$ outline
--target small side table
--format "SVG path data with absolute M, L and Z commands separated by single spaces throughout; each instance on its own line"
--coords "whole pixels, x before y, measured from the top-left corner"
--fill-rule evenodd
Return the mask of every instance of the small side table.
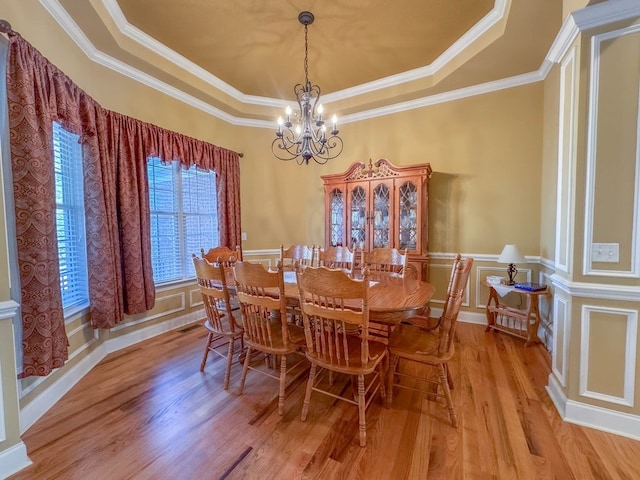
M 492 329 L 514 335 L 525 340 L 525 347 L 531 346 L 537 343 L 541 343 L 537 335 L 540 319 L 538 304 L 540 295 L 547 295 L 549 291 L 548 287 L 542 290 L 534 291 L 525 290 L 505 285 L 499 285 L 500 289 L 510 290 L 506 293 L 516 292 L 525 295 L 527 300 L 527 304 L 525 309 L 520 309 L 508 306 L 500 303 L 498 293 L 491 283 L 484 282 L 489 288 L 489 296 L 486 307 L 486 314 L 488 323 L 485 331 L 488 332 Z

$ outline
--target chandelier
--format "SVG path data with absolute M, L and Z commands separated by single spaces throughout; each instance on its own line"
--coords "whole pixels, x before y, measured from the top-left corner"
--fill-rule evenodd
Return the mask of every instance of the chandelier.
M 331 130 L 327 137 L 327 127 L 323 119 L 323 110 L 322 105 L 318 103 L 320 98 L 320 86 L 311 84 L 308 77 L 308 50 L 307 31 L 308 27 L 314 20 L 314 16 L 311 12 L 303 11 L 298 16 L 299 22 L 304 25 L 305 41 L 305 52 L 304 61 L 305 83 L 295 85 L 294 92 L 300 110 L 294 114 L 295 128 L 292 119 L 292 110 L 288 105 L 285 110 L 286 120 L 279 116 L 276 137 L 272 143 L 272 152 L 278 159 L 287 161 L 296 159 L 299 165 L 308 164 L 310 159 L 320 164 L 324 164 L 329 160 L 337 157 L 343 151 L 343 140 L 338 136 L 337 117 L 333 115 Z

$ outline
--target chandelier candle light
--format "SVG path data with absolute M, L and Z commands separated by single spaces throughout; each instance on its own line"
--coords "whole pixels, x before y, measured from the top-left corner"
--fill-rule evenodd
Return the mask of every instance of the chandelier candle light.
M 343 151 L 343 140 L 338 136 L 337 121 L 336 115 L 332 116 L 332 128 L 328 137 L 325 123 L 323 119 L 323 106 L 319 104 L 320 94 L 320 86 L 311 84 L 308 77 L 308 48 L 307 33 L 308 27 L 314 20 L 313 13 L 304 10 L 298 17 L 299 22 L 304 25 L 305 41 L 305 52 L 304 61 L 305 83 L 295 85 L 294 90 L 299 109 L 295 114 L 296 125 L 291 121 L 292 111 L 290 106 L 285 107 L 286 119 L 279 117 L 276 137 L 272 143 L 272 152 L 278 159 L 287 161 L 296 159 L 299 165 L 308 164 L 310 159 L 320 164 L 324 164 L 329 160 L 337 157 Z

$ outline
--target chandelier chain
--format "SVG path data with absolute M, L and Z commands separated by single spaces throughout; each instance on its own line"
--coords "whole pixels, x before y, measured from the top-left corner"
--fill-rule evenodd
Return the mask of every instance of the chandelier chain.
M 305 85 L 309 83 L 308 72 L 308 33 L 307 35 L 308 29 L 308 27 L 305 23 L 304 27 L 305 31 L 305 52 L 304 63 L 305 81 Z

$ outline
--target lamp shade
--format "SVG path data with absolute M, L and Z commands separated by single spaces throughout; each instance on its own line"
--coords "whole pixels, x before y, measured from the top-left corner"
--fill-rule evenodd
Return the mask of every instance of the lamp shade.
M 513 244 L 507 244 L 504 248 L 498 259 L 498 263 L 514 264 L 519 263 L 526 263 L 525 257 L 521 254 L 517 246 Z

